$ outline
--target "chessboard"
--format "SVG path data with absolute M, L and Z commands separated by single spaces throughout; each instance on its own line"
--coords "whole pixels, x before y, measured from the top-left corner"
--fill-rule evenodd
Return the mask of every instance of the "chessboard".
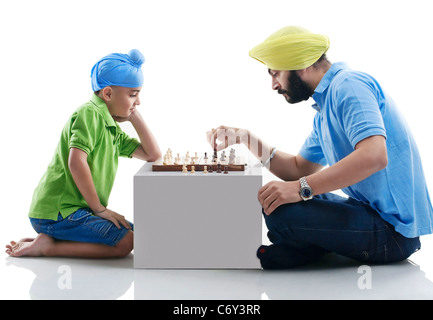
M 177 171 L 185 173 L 189 172 L 193 173 L 196 171 L 201 171 L 205 173 L 214 172 L 220 173 L 222 172 L 227 173 L 230 171 L 245 171 L 246 164 L 240 161 L 241 157 L 237 157 L 234 149 L 230 149 L 230 156 L 226 155 L 224 149 L 219 156 L 215 150 L 211 157 L 209 157 L 206 151 L 203 156 L 198 156 L 196 151 L 193 156 L 187 152 L 183 157 L 178 153 L 176 157 L 173 157 L 172 149 L 168 149 L 162 160 L 155 162 L 152 166 L 152 171 Z

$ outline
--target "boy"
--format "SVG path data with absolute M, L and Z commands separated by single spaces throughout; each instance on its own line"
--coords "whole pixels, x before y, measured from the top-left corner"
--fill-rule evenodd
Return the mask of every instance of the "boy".
M 29 215 L 33 228 L 40 234 L 34 239 L 23 239 L 18 242 L 11 241 L 5 252 L 12 256 L 61 256 L 91 258 L 107 258 L 124 257 L 133 250 L 133 226 L 121 215 L 107 208 L 108 198 L 113 185 L 118 163 L 118 156 L 133 157 L 148 161 L 156 161 L 161 155 L 158 144 L 136 108 L 140 104 L 139 95 L 143 82 L 143 76 L 141 68 L 144 58 L 139 51 L 134 49 L 127 54 L 110 54 L 96 63 L 91 72 L 92 86 L 94 93 L 91 100 L 76 110 L 64 127 L 61 138 L 51 162 L 34 193 Z M 130 121 L 139 136 L 140 142 L 136 139 L 131 138 L 122 131 L 116 122 Z

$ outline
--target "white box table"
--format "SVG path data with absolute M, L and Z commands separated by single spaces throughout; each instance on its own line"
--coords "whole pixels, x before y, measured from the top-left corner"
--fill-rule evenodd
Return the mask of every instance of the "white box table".
M 231 171 L 227 174 L 214 172 L 209 173 L 153 172 L 151 163 L 147 163 L 134 175 L 134 268 L 207 268 L 211 269 L 236 268 L 243 269 L 260 268 L 260 263 L 256 255 L 257 248 L 262 244 L 262 220 L 261 207 L 257 199 L 257 193 L 262 184 L 262 169 L 260 165 L 248 166 L 243 172 Z

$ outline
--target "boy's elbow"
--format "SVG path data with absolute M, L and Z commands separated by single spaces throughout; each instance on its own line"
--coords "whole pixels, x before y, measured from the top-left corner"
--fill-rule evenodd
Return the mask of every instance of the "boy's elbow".
M 153 153 L 147 157 L 147 161 L 152 162 L 154 162 L 158 160 L 162 157 L 162 154 L 158 151 L 157 151 Z
M 158 160 L 162 157 L 161 153 L 159 149 L 151 150 L 145 150 L 141 145 L 132 155 L 132 157 L 140 159 L 146 161 L 150 162 L 154 162 Z

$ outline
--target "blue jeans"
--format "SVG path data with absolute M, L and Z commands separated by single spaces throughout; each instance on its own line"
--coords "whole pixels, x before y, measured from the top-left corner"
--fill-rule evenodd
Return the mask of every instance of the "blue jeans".
M 270 216 L 264 215 L 266 224 L 269 230 L 268 236 L 273 245 L 269 247 L 261 246 L 257 254 L 261 261 L 263 268 L 289 268 L 303 265 L 317 260 L 326 253 L 332 252 L 366 263 L 390 263 L 404 260 L 421 247 L 419 237 L 413 238 L 407 238 L 395 231 L 393 226 L 382 219 L 376 211 L 369 206 L 351 198 L 344 198 L 334 194 L 324 194 L 315 197 L 311 200 L 279 206 Z
M 92 211 L 88 208 L 81 208 L 64 219 L 59 212 L 57 220 L 40 219 L 30 218 L 31 223 L 36 232 L 46 234 L 49 236 L 58 240 L 63 240 L 83 242 L 105 244 L 111 246 L 115 246 L 126 234 L 129 230 L 122 226 L 118 228 L 110 221 L 92 214 Z M 129 222 L 132 229 L 133 231 L 133 224 Z

